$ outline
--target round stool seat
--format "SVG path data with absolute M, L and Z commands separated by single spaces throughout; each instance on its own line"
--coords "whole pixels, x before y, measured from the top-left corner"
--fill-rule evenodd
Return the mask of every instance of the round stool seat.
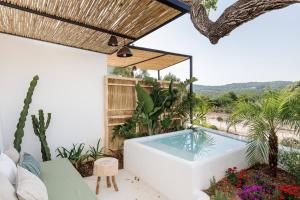
M 97 176 L 114 176 L 118 174 L 118 163 L 119 163 L 117 159 L 116 158 L 106 157 L 107 158 L 102 158 L 95 161 L 94 164 L 94 175 Z
M 118 191 L 118 187 L 116 183 L 115 176 L 116 175 L 118 174 L 118 165 L 119 163 L 117 159 L 115 158 L 109 157 L 105 157 L 107 158 L 102 158 L 95 161 L 94 164 L 94 168 L 93 172 L 94 176 L 97 176 L 96 193 L 98 196 L 99 192 L 101 176 L 106 176 L 107 187 L 109 188 L 111 187 L 110 176 L 112 179 L 112 181 L 115 191 Z

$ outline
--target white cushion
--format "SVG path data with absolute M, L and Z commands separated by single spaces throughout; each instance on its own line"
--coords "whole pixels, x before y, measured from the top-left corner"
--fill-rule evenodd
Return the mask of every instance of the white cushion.
M 48 200 L 48 195 L 46 187 L 42 181 L 36 176 L 27 170 L 19 166 L 18 165 L 17 184 L 17 188 L 16 192 L 19 199 L 20 200 Z
M 12 183 L 10 184 L 15 184 L 16 182 L 17 168 L 15 164 L 6 154 L 2 153 L 0 155 L 0 174 L 1 174 L 7 177 L 7 179 Z
M 7 177 L 1 174 L 0 175 L 0 200 L 17 200 L 17 195 L 16 197 L 15 189 L 8 179 L 7 178 Z
M 4 152 L 7 156 L 11 158 L 11 161 L 12 159 L 15 163 L 16 164 L 18 163 L 20 159 L 20 155 L 19 153 L 14 147 L 10 146 L 9 148 L 4 151 Z

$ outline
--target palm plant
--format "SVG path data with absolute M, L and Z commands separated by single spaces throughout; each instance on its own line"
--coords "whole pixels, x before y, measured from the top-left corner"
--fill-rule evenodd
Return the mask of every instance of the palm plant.
M 196 99 L 197 100 L 193 110 L 194 112 L 194 118 L 195 118 L 193 122 L 196 124 L 204 126 L 207 124 L 206 119 L 206 115 L 209 111 L 210 109 L 210 105 L 208 101 L 205 98 L 201 96 L 197 96 Z
M 246 153 L 246 156 L 250 164 L 254 164 L 256 162 L 268 162 L 269 164 L 270 172 L 272 176 L 276 176 L 278 157 L 278 142 L 277 131 L 284 125 L 293 128 L 299 134 L 300 108 L 300 90 L 292 93 L 288 92 L 276 92 L 268 91 L 258 102 L 239 102 L 236 106 L 230 118 L 230 122 L 234 125 L 243 122 L 245 126 L 249 125 L 250 129 L 248 140 L 248 145 Z

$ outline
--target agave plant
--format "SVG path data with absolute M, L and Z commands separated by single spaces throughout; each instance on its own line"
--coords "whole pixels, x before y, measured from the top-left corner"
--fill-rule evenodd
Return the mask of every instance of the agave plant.
M 267 92 L 260 101 L 254 103 L 252 102 L 241 102 L 237 104 L 230 118 L 231 124 L 243 123 L 250 126 L 250 132 L 248 138 L 248 146 L 246 156 L 250 164 L 254 164 L 256 162 L 268 162 L 271 175 L 276 176 L 278 157 L 278 142 L 277 131 L 283 126 L 288 126 L 294 129 L 296 133 L 300 133 L 300 90 L 292 92 Z
M 77 144 L 73 144 L 72 148 L 70 149 L 69 150 L 64 147 L 60 147 L 56 149 L 57 153 L 58 153 L 56 157 L 66 158 L 76 167 L 74 168 L 78 168 L 78 167 L 83 161 L 88 159 L 89 155 L 86 153 L 84 153 L 84 151 L 85 145 L 82 143 L 78 145 Z
M 92 160 L 96 160 L 100 158 L 105 156 L 103 152 L 103 147 L 100 146 L 101 140 L 100 138 L 97 143 L 97 146 L 96 147 L 92 146 L 88 146 L 91 148 L 88 151 L 89 158 L 90 157 L 94 159 Z

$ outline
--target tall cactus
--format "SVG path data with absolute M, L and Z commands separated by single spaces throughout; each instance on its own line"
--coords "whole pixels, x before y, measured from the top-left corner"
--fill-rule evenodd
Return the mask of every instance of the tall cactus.
M 51 155 L 50 151 L 46 138 L 46 131 L 49 126 L 51 119 L 51 113 L 48 113 L 47 116 L 47 122 L 45 123 L 44 113 L 43 110 L 40 109 L 38 112 L 38 118 L 34 115 L 31 116 L 32 120 L 33 127 L 35 135 L 37 135 L 39 138 L 41 145 L 41 150 L 43 161 L 47 161 L 51 160 Z
M 26 119 L 31 101 L 32 101 L 32 96 L 35 88 L 39 79 L 38 75 L 34 76 L 32 81 L 30 82 L 30 86 L 27 92 L 26 99 L 25 97 L 23 109 L 21 113 L 20 114 L 19 120 L 17 126 L 17 128 L 14 135 L 15 137 L 14 141 L 14 145 L 15 149 L 19 152 L 21 151 L 21 147 L 22 139 L 24 135 L 24 130 Z

